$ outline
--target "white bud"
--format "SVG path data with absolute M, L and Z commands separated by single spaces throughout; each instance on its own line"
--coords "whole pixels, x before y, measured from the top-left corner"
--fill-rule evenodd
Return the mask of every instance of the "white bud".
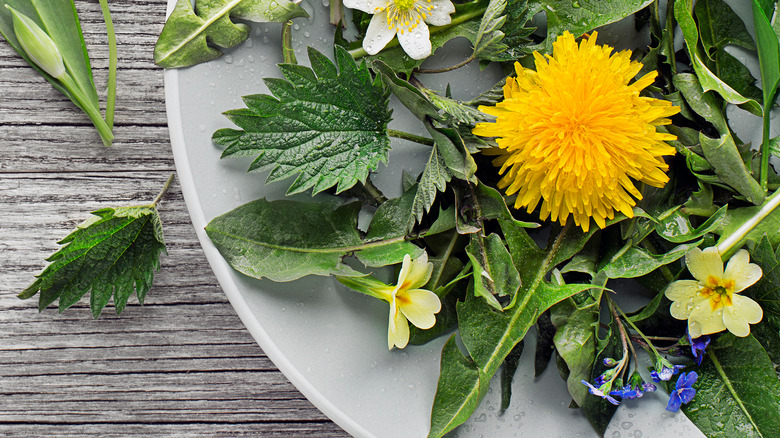
M 22 47 L 32 61 L 47 73 L 55 78 L 60 79 L 66 74 L 62 56 L 57 46 L 50 36 L 31 19 L 25 15 L 6 5 L 13 15 L 14 32 Z

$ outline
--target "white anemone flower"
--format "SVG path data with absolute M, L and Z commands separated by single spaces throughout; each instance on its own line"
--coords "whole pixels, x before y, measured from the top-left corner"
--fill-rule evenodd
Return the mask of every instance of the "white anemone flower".
M 451 21 L 450 13 L 456 12 L 454 6 L 450 0 L 343 0 L 344 6 L 362 11 L 373 15 L 363 41 L 363 49 L 372 56 L 381 50 L 397 35 L 401 46 L 412 59 L 423 59 L 430 55 L 432 50 L 429 30 L 426 23 L 436 26 L 449 25 Z
M 685 262 L 695 280 L 679 280 L 671 283 L 664 293 L 673 302 L 669 312 L 675 319 L 688 320 L 688 328 L 691 338 L 719 332 L 727 329 L 736 336 L 744 337 L 750 333 L 749 324 L 755 324 L 763 318 L 763 312 L 759 304 L 739 293 L 759 280 L 762 275 L 762 269 L 757 265 L 749 262 L 749 253 L 743 249 L 737 252 L 729 261 L 724 271 L 722 259 L 716 247 L 711 247 L 704 250 L 693 248 L 686 253 Z

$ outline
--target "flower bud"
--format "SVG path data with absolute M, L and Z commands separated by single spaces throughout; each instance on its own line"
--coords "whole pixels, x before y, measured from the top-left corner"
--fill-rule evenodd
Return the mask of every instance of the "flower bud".
M 55 78 L 60 79 L 66 74 L 62 56 L 57 46 L 50 36 L 31 19 L 23 14 L 6 5 L 13 15 L 14 32 L 22 47 L 32 61 L 47 73 Z

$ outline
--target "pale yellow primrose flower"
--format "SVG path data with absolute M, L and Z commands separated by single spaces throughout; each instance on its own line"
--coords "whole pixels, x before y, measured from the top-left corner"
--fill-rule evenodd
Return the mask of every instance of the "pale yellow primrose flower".
M 762 269 L 757 265 L 749 262 L 749 253 L 743 249 L 738 251 L 729 261 L 724 272 L 721 256 L 715 246 L 702 250 L 695 247 L 686 253 L 685 261 L 689 271 L 696 280 L 679 280 L 670 284 L 665 292 L 666 297 L 673 301 L 670 311 L 674 318 L 688 321 L 688 330 L 691 338 L 719 332 L 727 329 L 736 336 L 744 337 L 750 333 L 749 324 L 754 324 L 762 320 L 763 312 L 758 303 L 738 293 L 757 282 L 762 277 Z
M 436 320 L 434 315 L 441 310 L 441 303 L 437 295 L 431 291 L 419 288 L 427 283 L 431 276 L 433 265 L 428 262 L 427 252 L 413 260 L 408 254 L 404 256 L 396 287 L 389 286 L 377 291 L 381 298 L 389 302 L 390 306 L 388 337 L 388 348 L 391 349 L 395 346 L 402 349 L 407 345 L 409 338 L 409 329 L 407 320 L 420 329 L 429 329 L 435 324 Z
M 366 32 L 363 42 L 363 48 L 369 55 L 374 55 L 384 48 L 397 34 L 400 45 L 409 56 L 414 59 L 423 59 L 431 54 L 432 48 L 429 29 L 426 23 L 436 26 L 451 24 L 451 15 L 455 10 L 454 6 L 450 0 L 344 0 L 343 5 L 349 8 L 356 9 L 373 15 Z

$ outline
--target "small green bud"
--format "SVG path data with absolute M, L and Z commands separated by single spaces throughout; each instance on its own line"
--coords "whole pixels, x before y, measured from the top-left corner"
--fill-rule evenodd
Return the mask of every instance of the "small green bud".
M 62 56 L 57 46 L 50 36 L 31 19 L 25 15 L 6 5 L 13 15 L 14 32 L 22 47 L 33 62 L 46 72 L 55 78 L 60 79 L 66 74 Z

